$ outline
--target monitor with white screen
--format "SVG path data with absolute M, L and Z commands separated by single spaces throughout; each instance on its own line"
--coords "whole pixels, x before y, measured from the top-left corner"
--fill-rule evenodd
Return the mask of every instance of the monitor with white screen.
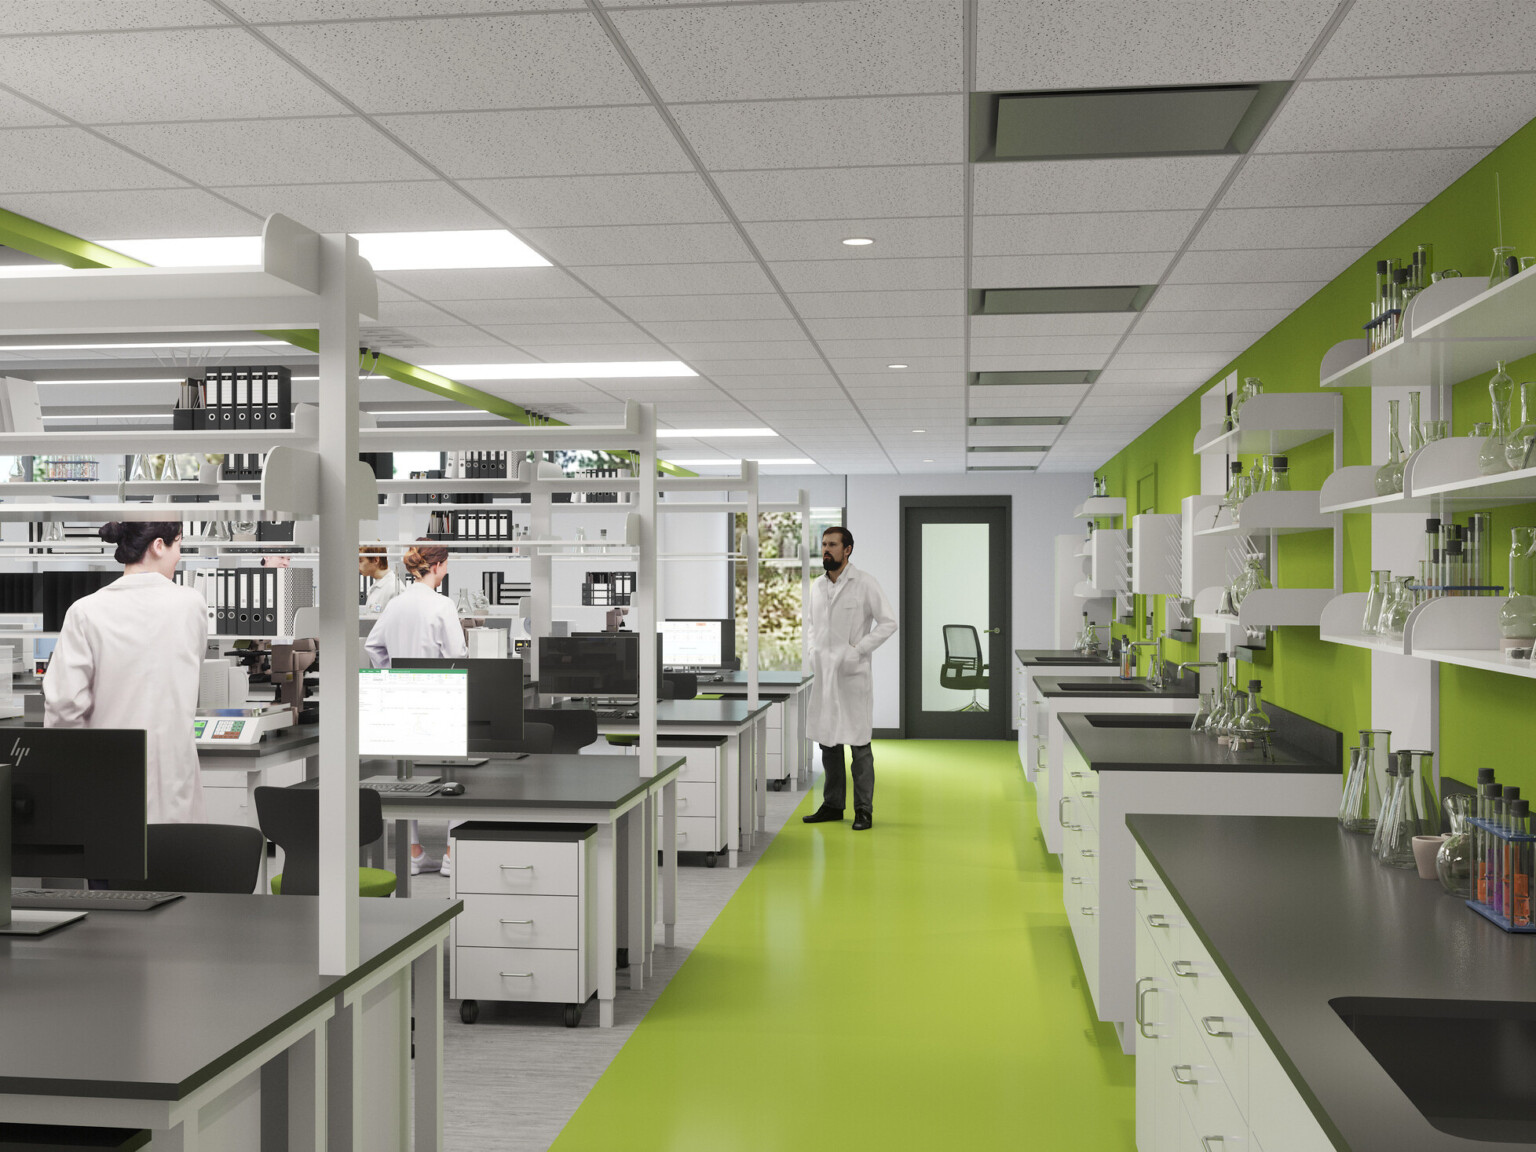
M 668 620 L 658 623 L 658 629 L 662 637 L 663 662 L 666 667 L 697 667 L 714 668 L 729 667 L 734 661 L 734 621 L 714 618 L 713 620 Z
M 464 757 L 467 753 L 469 676 L 465 669 L 362 669 L 359 680 L 359 755 L 403 759 L 428 759 L 436 757 Z

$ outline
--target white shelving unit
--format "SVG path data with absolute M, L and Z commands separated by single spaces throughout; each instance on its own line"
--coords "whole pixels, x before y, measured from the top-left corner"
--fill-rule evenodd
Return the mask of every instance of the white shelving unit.
M 1262 532 L 1278 535 L 1332 529 L 1336 527 L 1334 517 L 1319 510 L 1318 493 L 1312 491 L 1266 492 L 1255 493 L 1242 503 L 1235 517 L 1228 507 L 1205 512 L 1209 526 L 1196 529 L 1196 536 L 1230 536 L 1251 535 Z
M 1409 618 L 1405 630 L 1407 654 L 1423 659 L 1536 679 L 1536 665 L 1527 660 L 1509 661 L 1501 653 L 1498 620 L 1502 596 L 1482 597 L 1443 597 L 1430 600 L 1416 608 Z
M 1408 655 L 1406 638 L 1395 639 L 1385 636 L 1364 634 L 1361 629 L 1368 593 L 1345 593 L 1330 600 L 1324 607 L 1319 626 L 1321 639 L 1333 643 L 1397 655 Z
M 1193 451 L 1198 455 L 1212 454 L 1231 455 L 1281 453 L 1336 432 L 1342 417 L 1342 397 L 1330 394 L 1300 393 L 1264 393 L 1247 401 L 1240 410 L 1240 427 L 1226 432 L 1222 422 L 1202 427 L 1195 437 Z
M 1080 590 L 1076 594 L 1081 598 L 1098 598 L 1129 589 L 1129 575 L 1128 534 L 1124 529 L 1100 529 L 1094 533 L 1088 544 L 1089 567 L 1086 593 Z
M 1074 510 L 1074 517 L 1081 519 L 1108 517 L 1124 519 L 1126 512 L 1126 501 L 1125 497 L 1095 496 L 1088 499 Z
M 1181 516 L 1174 514 L 1142 514 L 1132 517 L 1132 538 L 1135 542 L 1130 558 L 1130 589 L 1133 593 L 1179 595 L 1183 565 L 1182 550 Z
M 1393 513 L 1423 515 L 1433 512 L 1433 502 L 1427 498 L 1410 498 L 1405 491 L 1382 496 L 1376 495 L 1375 478 L 1380 466 L 1374 465 L 1346 466 L 1336 471 L 1324 480 L 1319 496 L 1320 512 L 1325 515 L 1333 513 L 1352 512 Z

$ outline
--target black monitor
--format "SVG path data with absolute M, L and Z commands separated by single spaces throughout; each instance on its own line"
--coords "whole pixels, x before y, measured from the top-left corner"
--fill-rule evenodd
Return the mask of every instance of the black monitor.
M 657 624 L 662 639 L 663 661 L 666 667 L 687 668 L 732 668 L 735 660 L 735 628 L 733 619 L 700 619 L 678 620 L 670 619 Z
M 598 633 L 581 633 L 566 637 L 542 637 L 539 641 L 538 691 L 547 694 L 569 696 L 631 696 L 639 698 L 639 635 L 631 632 L 602 632 Z M 660 690 L 661 651 L 657 644 L 658 694 Z
M 142 729 L 9 729 L 0 734 L 0 763 L 11 764 L 9 875 L 108 880 L 144 880 L 147 874 L 146 736 Z
M 465 669 L 468 674 L 468 724 L 467 754 L 473 756 L 520 751 L 523 738 L 523 660 L 516 658 L 396 658 L 391 661 L 392 669 Z

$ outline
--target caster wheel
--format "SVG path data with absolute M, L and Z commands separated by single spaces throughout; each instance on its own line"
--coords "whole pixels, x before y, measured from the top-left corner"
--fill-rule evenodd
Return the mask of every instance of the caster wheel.
M 472 1025 L 477 1021 L 479 1012 L 478 1002 L 474 1000 L 462 1000 L 460 1008 L 461 1021 L 467 1025 Z
M 564 1008 L 564 1023 L 567 1028 L 575 1028 L 579 1026 L 583 1011 L 583 1004 L 567 1004 Z
M 717 859 L 717 854 L 713 852 L 705 853 L 705 863 L 707 867 L 712 869 L 716 867 Z

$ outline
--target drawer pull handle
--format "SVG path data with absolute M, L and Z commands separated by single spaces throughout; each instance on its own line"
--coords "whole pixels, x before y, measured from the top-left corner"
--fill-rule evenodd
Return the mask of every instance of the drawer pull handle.
M 1144 1038 L 1151 1039 L 1158 1038 L 1157 1034 L 1148 1031 L 1148 1022 L 1145 1018 L 1145 997 L 1148 992 L 1155 990 L 1152 986 L 1155 982 L 1155 977 L 1142 977 L 1136 981 L 1135 1019 L 1140 1033 Z M 1150 986 L 1146 988 L 1141 988 L 1144 983 Z
M 1131 878 L 1128 882 L 1130 888 L 1134 891 L 1148 891 L 1148 886 L 1145 881 L 1138 878 Z
M 1074 771 L 1070 773 L 1071 778 L 1075 779 L 1079 779 L 1084 778 L 1085 774 L 1081 772 Z
M 688 800 L 685 798 L 679 798 L 677 801 L 677 806 L 681 808 L 682 807 L 688 807 Z
M 1217 1025 L 1224 1025 L 1224 1018 L 1220 1016 L 1206 1016 L 1201 1019 L 1202 1027 L 1208 1036 L 1216 1038 L 1231 1038 L 1236 1035 L 1233 1031 L 1218 1027 L 1213 1027 L 1213 1023 Z
M 1073 876 L 1069 878 L 1072 885 L 1081 885 L 1083 882 L 1083 878 L 1078 876 Z
M 1082 797 L 1091 799 L 1093 798 L 1097 798 L 1098 794 L 1097 790 L 1084 790 L 1079 793 Z
M 1082 906 L 1081 911 L 1082 915 L 1090 917 L 1096 915 L 1096 908 L 1089 906 Z
M 1176 1065 L 1172 1066 L 1172 1071 L 1173 1077 L 1177 1083 L 1184 1085 L 1198 1085 L 1199 1079 L 1193 1076 L 1193 1066 L 1187 1065 Z M 1181 1070 L 1190 1074 L 1188 1079 L 1180 1075 Z
M 1068 830 L 1077 831 L 1081 830 L 1081 826 L 1068 823 L 1065 818 L 1063 810 L 1065 805 L 1073 798 L 1069 796 L 1064 796 L 1059 799 L 1058 806 L 1058 822 L 1064 829 Z
M 1225 1146 L 1225 1137 L 1217 1135 L 1218 1136 L 1205 1136 L 1201 1137 L 1201 1141 L 1204 1152 L 1213 1152 L 1212 1145 L 1213 1141 L 1219 1143 L 1224 1150 Z
M 500 975 L 503 978 L 523 978 L 530 979 L 534 978 L 534 974 L 530 972 L 519 973 L 515 972 L 501 972 Z
M 1177 960 L 1172 962 L 1172 971 L 1175 976 L 1183 978 L 1197 978 L 1200 974 L 1195 968 L 1194 963 L 1186 960 Z
M 507 865 L 503 864 L 499 866 L 501 870 L 534 870 L 534 865 Z
M 1149 914 L 1146 919 L 1149 927 L 1158 928 L 1169 928 L 1173 927 L 1164 914 Z
M 503 925 L 515 925 L 530 926 L 535 922 L 531 919 L 521 919 L 523 920 L 501 918 L 499 922 Z
M 1085 858 L 1096 858 L 1096 850 L 1092 849 L 1088 849 L 1080 849 L 1080 855 Z

